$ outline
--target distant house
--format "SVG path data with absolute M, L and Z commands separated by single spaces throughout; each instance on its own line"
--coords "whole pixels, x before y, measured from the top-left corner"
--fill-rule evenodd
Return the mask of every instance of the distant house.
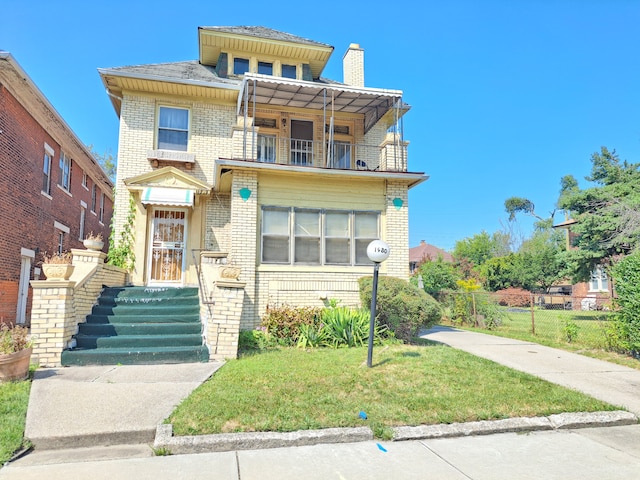
M 72 248 L 82 248 L 82 241 L 89 232 L 100 233 L 108 239 L 113 204 L 112 183 L 91 153 L 77 137 L 9 52 L 0 51 L 0 163 L 4 172 L 0 179 L 0 286 L 0 320 L 9 323 L 29 324 L 31 307 L 30 280 L 40 278 L 40 254 L 44 252 L 66 251 Z
M 433 261 L 439 258 L 446 262 L 453 262 L 454 260 L 451 254 L 435 246 L 428 244 L 422 239 L 418 246 L 409 249 L 409 257 L 410 273 L 413 274 L 421 262 L 428 261 Z
M 321 75 L 334 50 L 333 46 L 263 27 L 199 27 L 198 32 L 198 60 L 108 68 L 98 70 L 120 121 L 116 212 L 127 211 L 130 197 L 135 202 L 135 267 L 130 278 L 135 285 L 174 287 L 202 284 L 203 290 L 212 287 L 200 274 L 208 261 L 235 266 L 244 289 L 240 328 L 255 328 L 268 304 L 319 305 L 329 297 L 342 300 L 347 305 L 359 304 L 358 278 L 372 274 L 372 264 L 366 254 L 366 247 L 373 239 L 382 239 L 390 245 L 392 256 L 381 266 L 381 274 L 409 278 L 408 218 L 408 190 L 427 179 L 425 173 L 408 171 L 407 145 L 400 120 L 409 109 L 400 90 L 364 87 L 364 49 L 352 43 L 343 57 L 344 82 L 326 79 Z M 115 232 L 123 230 L 124 215 L 116 214 Z M 212 314 L 203 314 L 203 324 L 217 321 Z
M 587 310 L 599 308 L 613 297 L 613 286 L 606 272 L 602 266 L 598 265 L 591 272 L 589 282 L 581 282 L 571 285 L 571 295 L 573 299 L 573 310 Z M 575 241 L 578 237 L 570 228 L 578 222 L 569 218 L 562 222 L 554 225 L 553 228 L 565 229 L 566 249 L 568 250 L 575 249 Z

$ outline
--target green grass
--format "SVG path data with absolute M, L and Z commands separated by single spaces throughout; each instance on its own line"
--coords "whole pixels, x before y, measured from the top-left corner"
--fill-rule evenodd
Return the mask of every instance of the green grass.
M 606 337 L 605 333 L 610 313 L 599 311 L 583 311 L 534 309 L 534 315 L 535 335 L 532 331 L 531 311 L 527 308 L 520 312 L 509 311 L 503 307 L 504 317 L 500 326 L 491 330 L 471 327 L 467 325 L 458 326 L 459 328 L 536 343 L 573 352 L 638 369 L 640 369 L 640 361 L 629 356 L 606 350 Z M 575 324 L 577 333 L 574 338 L 568 341 L 565 328 L 568 322 Z
M 31 381 L 14 382 L 0 383 L 0 466 L 4 465 L 12 456 L 14 452 L 20 449 L 23 445 L 23 439 L 29 395 L 31 386 Z
M 370 426 L 378 437 L 389 438 L 389 427 L 401 425 L 435 424 L 527 416 L 540 416 L 564 412 L 614 410 L 613 406 L 537 378 L 445 346 L 392 346 L 374 348 L 374 368 L 366 368 L 367 348 L 305 350 L 290 348 L 248 356 L 229 362 L 210 379 L 184 400 L 166 422 L 172 423 L 176 435 L 191 435 L 246 431 L 289 431 L 337 427 Z M 361 410 L 370 418 L 364 422 L 358 415 Z

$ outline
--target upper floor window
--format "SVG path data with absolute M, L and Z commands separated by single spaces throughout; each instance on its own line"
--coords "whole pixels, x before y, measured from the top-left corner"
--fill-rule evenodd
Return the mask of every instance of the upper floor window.
M 104 192 L 102 192 L 100 198 L 99 222 L 103 222 L 104 218 L 105 197 L 105 196 Z
M 281 68 L 281 76 L 285 78 L 297 79 L 296 78 L 296 67 L 295 65 L 291 65 L 283 64 Z
M 243 58 L 234 58 L 234 66 L 233 73 L 237 75 L 243 75 L 247 72 L 249 71 L 249 59 Z
M 269 75 L 273 75 L 273 65 L 272 63 L 264 62 L 258 62 L 258 73 L 260 74 Z
M 45 143 L 45 150 L 43 164 L 43 181 L 42 190 L 45 194 L 50 195 L 51 191 L 51 174 L 52 158 L 54 154 L 53 150 Z
M 88 177 L 88 176 L 86 172 L 83 172 L 82 181 L 82 185 L 84 188 L 88 188 L 88 183 L 87 185 Z
M 187 151 L 187 147 L 189 126 L 189 110 L 181 108 L 169 107 L 163 107 L 161 106 L 159 110 L 158 133 L 158 148 L 162 149 L 182 151 Z
M 257 135 L 257 148 L 256 157 L 259 162 L 275 163 L 276 159 L 276 137 L 271 135 Z
M 598 266 L 591 272 L 589 286 L 589 291 L 608 291 L 608 279 L 607 275 L 605 271 L 601 266 Z
M 70 192 L 70 185 L 71 163 L 71 158 L 61 151 L 59 166 L 60 170 L 60 186 L 66 190 Z
M 91 211 L 95 213 L 96 211 L 97 191 L 97 187 L 95 183 L 92 185 L 91 192 Z

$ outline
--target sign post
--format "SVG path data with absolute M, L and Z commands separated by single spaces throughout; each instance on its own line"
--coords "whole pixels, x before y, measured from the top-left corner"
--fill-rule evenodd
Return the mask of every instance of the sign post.
M 374 270 L 372 290 L 372 295 L 370 313 L 370 326 L 368 344 L 367 367 L 372 368 L 372 363 L 373 343 L 374 337 L 376 310 L 378 274 L 380 263 L 386 260 L 390 254 L 390 247 L 383 240 L 374 240 L 367 246 L 367 255 L 370 260 L 374 262 Z

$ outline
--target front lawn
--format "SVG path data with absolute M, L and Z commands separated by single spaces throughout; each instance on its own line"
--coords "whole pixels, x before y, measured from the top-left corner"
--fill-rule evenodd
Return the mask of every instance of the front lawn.
M 446 423 L 528 416 L 544 416 L 556 413 L 611 410 L 615 407 L 587 396 L 446 346 L 436 345 L 418 346 L 393 345 L 374 349 L 373 368 L 366 368 L 367 348 L 307 350 L 288 348 L 253 355 L 230 361 L 211 378 L 184 400 L 166 422 L 172 423 L 175 435 L 192 435 L 247 431 L 289 431 L 335 427 L 370 426 L 378 438 L 388 438 L 390 426 Z M 359 418 L 360 411 L 366 412 L 368 420 Z
M 0 383 L 0 467 L 10 459 L 14 452 L 20 449 L 23 444 L 23 439 L 29 396 L 31 385 L 31 381 L 14 382 Z

